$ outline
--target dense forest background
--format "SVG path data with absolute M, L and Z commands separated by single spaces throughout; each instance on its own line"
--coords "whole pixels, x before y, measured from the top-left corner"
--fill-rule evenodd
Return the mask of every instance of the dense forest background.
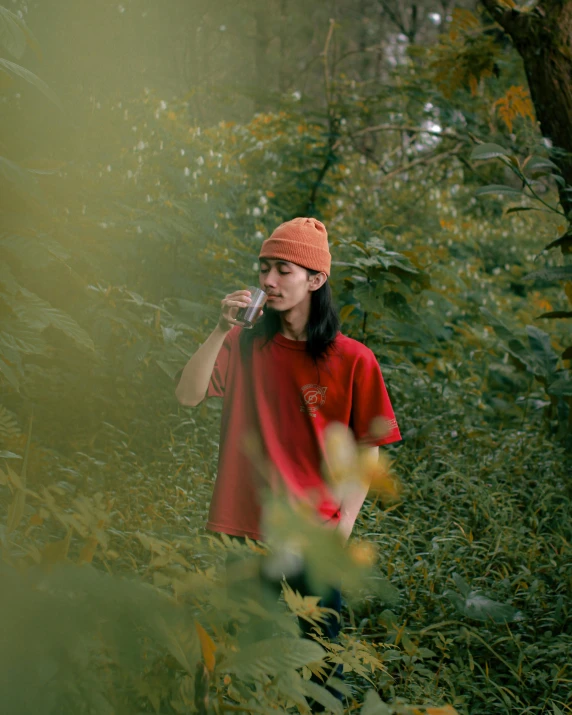
M 572 120 L 572 2 L 338 0 L 303 3 L 298 0 L 197 0 L 90 2 L 82 0 L 13 1 L 0 8 L 0 494 L 1 522 L 0 702 L 9 713 L 143 713 L 306 712 L 309 698 L 338 713 L 572 713 L 571 630 L 572 268 L 571 262 Z M 371 494 L 348 549 L 311 531 L 311 558 L 343 573 L 347 589 L 341 644 L 302 642 L 289 615 L 232 599 L 221 576 L 228 549 L 258 559 L 262 546 L 231 547 L 208 538 L 203 527 L 216 467 L 220 405 L 214 400 L 186 410 L 175 401 L 173 378 L 214 327 L 222 296 L 256 281 L 259 244 L 278 223 L 298 215 L 314 215 L 327 225 L 333 257 L 332 285 L 345 333 L 371 347 L 380 362 L 404 440 L 385 450 L 402 485 L 397 502 Z M 344 706 L 308 679 L 312 670 L 344 664 Z M 312 606 L 286 593 L 289 612 L 314 618 Z M 281 636 L 264 640 L 252 623 L 270 619 Z M 309 529 L 289 513 L 290 529 Z

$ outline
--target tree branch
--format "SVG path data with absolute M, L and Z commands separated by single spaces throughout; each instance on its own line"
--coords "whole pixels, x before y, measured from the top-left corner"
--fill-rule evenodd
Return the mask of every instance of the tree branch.
M 390 19 L 403 34 L 408 36 L 408 32 L 404 22 L 393 10 L 384 0 L 380 0 L 381 5 Z
M 354 133 L 352 136 L 359 136 L 370 133 L 381 131 L 406 131 L 412 133 L 423 133 L 438 136 L 445 138 L 451 138 L 462 139 L 453 129 L 447 129 L 444 131 L 431 130 L 418 127 L 389 124 L 382 124 L 365 128 Z
M 383 182 L 415 167 L 421 165 L 428 165 L 440 161 L 448 156 L 457 155 L 464 145 L 461 141 L 454 147 L 447 151 L 427 157 L 427 156 L 420 157 L 403 166 L 396 169 L 386 174 L 380 181 Z
M 531 23 L 540 16 L 544 15 L 543 11 L 539 6 L 535 11 L 527 12 L 523 12 L 516 8 L 508 8 L 504 2 L 497 0 L 479 0 L 490 15 L 513 39 L 517 39 L 517 36 L 528 32 Z
M 330 42 L 332 37 L 335 25 L 335 20 L 331 18 L 328 32 L 325 43 L 324 49 L 322 53 L 324 64 L 324 75 L 325 83 L 326 99 L 328 106 L 331 104 L 331 100 L 330 85 L 331 87 L 328 59 L 328 54 Z

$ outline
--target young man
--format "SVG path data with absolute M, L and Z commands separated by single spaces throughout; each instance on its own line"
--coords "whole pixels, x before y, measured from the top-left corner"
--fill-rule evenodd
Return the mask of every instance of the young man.
M 269 297 L 263 315 L 251 330 L 232 326 L 238 310 L 250 302 L 249 292 L 241 289 L 226 296 L 221 303 L 221 314 L 216 328 L 185 366 L 175 392 L 178 400 L 185 406 L 197 406 L 206 396 L 223 398 L 218 471 L 207 526 L 212 531 L 260 540 L 259 465 L 253 464 L 244 443 L 254 433 L 262 446 L 275 481 L 296 499 L 311 499 L 323 521 L 334 521 L 346 540 L 350 534 L 368 490 L 354 494 L 348 503 L 335 503 L 322 476 L 324 430 L 332 421 L 348 425 L 359 443 L 378 452 L 378 446 L 402 439 L 377 360 L 370 349 L 341 333 L 328 282 L 331 263 L 326 227 L 314 218 L 296 218 L 280 225 L 261 246 L 259 282 Z M 382 416 L 390 429 L 381 439 L 370 433 L 372 422 Z
M 250 303 L 249 291 L 239 290 L 224 297 L 217 327 L 186 364 L 175 392 L 181 405 L 196 406 L 207 396 L 223 398 L 218 472 L 206 528 L 233 536 L 261 539 L 259 493 L 265 481 L 281 487 L 293 500 L 305 500 L 313 504 L 318 518 L 336 527 L 347 540 L 367 492 L 365 488 L 340 505 L 330 492 L 322 474 L 324 429 L 334 421 L 349 426 L 358 442 L 378 453 L 378 446 L 402 439 L 376 358 L 370 349 L 341 333 L 328 281 L 331 263 L 326 227 L 314 218 L 296 218 L 280 225 L 261 245 L 259 283 L 269 296 L 262 316 L 251 330 L 232 326 L 238 310 Z M 266 473 L 264 480 L 246 445 L 254 434 L 263 453 Z M 373 420 L 383 417 L 389 428 L 382 438 L 371 433 Z M 323 605 L 340 610 L 339 591 Z M 333 624 L 327 635 L 335 637 L 338 627 Z M 299 590 L 305 586 L 298 580 L 292 587 Z

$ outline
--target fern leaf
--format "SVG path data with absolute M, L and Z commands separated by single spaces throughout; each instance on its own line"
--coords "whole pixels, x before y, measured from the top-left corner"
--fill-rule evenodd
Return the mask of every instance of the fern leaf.
M 41 331 L 50 325 L 61 330 L 79 345 L 92 351 L 95 349 L 92 339 L 82 327 L 69 315 L 55 308 L 45 301 L 29 291 L 21 287 L 20 291 L 23 298 L 19 297 L 10 301 L 10 306 L 19 318 L 25 321 L 28 327 Z
M 0 438 L 8 438 L 20 435 L 21 431 L 18 425 L 16 416 L 1 404 L 0 406 Z
M 2 382 L 2 377 L 17 391 L 19 391 L 19 383 L 17 375 L 10 365 L 8 365 L 6 361 L 0 357 L 0 385 Z

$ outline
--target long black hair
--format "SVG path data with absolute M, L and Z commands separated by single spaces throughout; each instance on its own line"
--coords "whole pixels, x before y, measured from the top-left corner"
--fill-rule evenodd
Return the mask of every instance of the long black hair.
M 312 358 L 315 363 L 326 356 L 340 329 L 340 321 L 333 300 L 330 284 L 327 280 L 320 288 L 312 292 L 311 298 L 309 318 L 306 328 L 307 336 L 306 351 Z M 270 308 L 266 308 L 261 319 L 257 321 L 252 329 L 242 330 L 239 338 L 241 354 L 243 360 L 251 357 L 254 341 L 258 337 L 265 338 L 264 346 L 271 341 L 279 331 L 281 326 L 280 313 Z M 306 269 L 309 277 L 318 273 L 317 271 Z

